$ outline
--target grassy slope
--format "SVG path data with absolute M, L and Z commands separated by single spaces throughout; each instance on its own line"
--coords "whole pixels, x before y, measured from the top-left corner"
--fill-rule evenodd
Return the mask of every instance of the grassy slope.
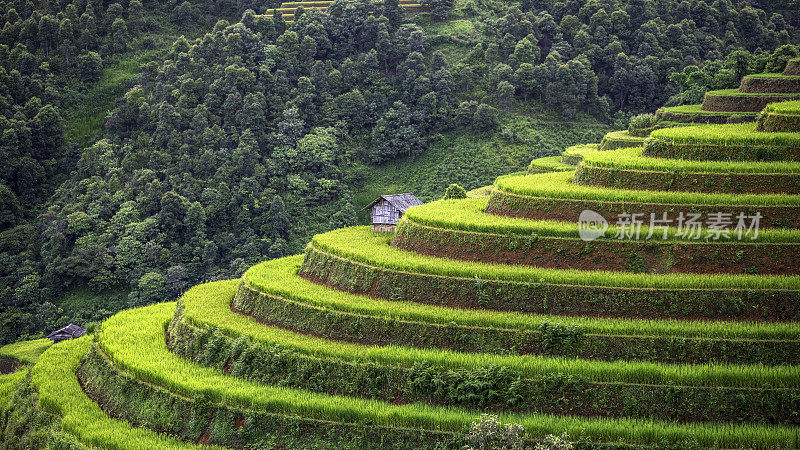
M 5 358 L 14 359 L 26 364 L 33 364 L 37 362 L 41 354 L 51 346 L 51 341 L 47 339 L 36 339 L 38 340 L 23 341 L 0 347 L 0 357 Z
M 558 154 L 565 147 L 586 139 L 586 134 L 592 134 L 597 141 L 606 129 L 601 125 L 591 121 L 571 123 L 566 122 L 564 127 L 553 129 L 550 125 L 544 126 L 540 120 L 514 113 L 507 113 L 503 120 L 505 126 L 526 131 L 540 138 L 530 137 L 530 143 L 510 142 L 498 133 L 475 136 L 459 130 L 448 133 L 436 142 L 422 155 L 416 159 L 405 158 L 377 166 L 364 166 L 359 169 L 362 182 L 355 187 L 354 206 L 359 207 L 367 204 L 380 194 L 413 192 L 424 201 L 431 201 L 443 195 L 445 188 L 451 183 L 457 183 L 469 190 L 492 184 L 497 176 L 526 169 L 533 157 Z M 359 222 L 366 225 L 369 217 L 367 212 L 359 212 Z

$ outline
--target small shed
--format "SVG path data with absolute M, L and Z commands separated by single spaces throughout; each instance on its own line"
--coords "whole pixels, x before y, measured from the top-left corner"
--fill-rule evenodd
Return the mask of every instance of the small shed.
M 361 211 L 371 210 L 371 222 L 373 231 L 382 232 L 392 232 L 396 231 L 396 227 L 399 220 L 405 213 L 408 208 L 425 204 L 411 193 L 381 195 Z
M 86 330 L 78 325 L 70 324 L 62 328 L 53 332 L 46 337 L 55 343 L 60 342 L 64 340 L 72 339 L 81 337 L 86 334 Z

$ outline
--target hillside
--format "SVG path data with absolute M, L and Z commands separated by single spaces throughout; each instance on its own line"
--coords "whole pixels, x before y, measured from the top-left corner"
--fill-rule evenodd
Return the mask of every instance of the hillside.
M 365 226 L 346 227 L 313 236 L 302 255 L 267 260 L 250 267 L 241 278 L 203 283 L 189 289 L 179 300 L 125 310 L 104 321 L 92 336 L 63 342 L 42 350 L 41 342 L 2 348 L 0 353 L 32 365 L 27 377 L 18 372 L 0 377 L 0 395 L 8 402 L 2 416 L 3 442 L 12 447 L 97 448 L 466 448 L 798 448 L 800 441 L 800 287 L 797 228 L 800 198 L 800 103 L 770 103 L 753 122 L 717 124 L 664 122 L 654 115 L 637 117 L 626 132 L 609 133 L 601 143 L 571 147 L 559 158 L 534 158 L 527 171 L 497 177 L 487 197 L 442 199 L 409 209 L 394 233 L 375 233 Z M 782 73 L 742 78 L 741 89 L 760 83 L 763 94 L 791 91 L 800 59 L 791 59 Z
M 691 102 L 707 90 L 732 89 L 743 75 L 772 71 L 797 54 L 798 22 L 785 6 L 741 6 L 728 0 L 692 5 L 674 0 L 593 2 L 524 2 L 514 7 L 501 2 L 427 0 L 409 9 L 407 2 L 336 2 L 304 7 L 296 20 L 286 22 L 275 2 L 151 3 L 41 2 L 4 2 L 5 29 L 0 54 L 4 125 L 0 228 L 1 343 L 34 337 L 70 322 L 84 324 L 99 321 L 124 308 L 178 297 L 190 284 L 239 275 L 261 259 L 295 254 L 317 233 L 366 221 L 357 210 L 378 193 L 411 190 L 425 200 L 436 199 L 451 182 L 471 189 L 487 185 L 500 174 L 524 170 L 532 157 L 555 156 L 570 145 L 599 141 L 606 132 L 626 125 L 629 116 L 662 106 Z

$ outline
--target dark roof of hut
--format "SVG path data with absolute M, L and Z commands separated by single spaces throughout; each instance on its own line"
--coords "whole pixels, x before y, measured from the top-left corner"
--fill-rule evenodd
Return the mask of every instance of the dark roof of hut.
M 62 328 L 53 332 L 46 337 L 54 342 L 58 342 L 69 339 L 76 338 L 86 335 L 86 330 L 83 328 L 73 324 L 70 324 Z
M 383 199 L 390 203 L 395 208 L 404 213 L 409 207 L 423 205 L 424 203 L 411 193 L 404 193 L 402 194 L 381 195 L 368 205 L 361 210 L 364 211 L 369 209 L 378 202 Z

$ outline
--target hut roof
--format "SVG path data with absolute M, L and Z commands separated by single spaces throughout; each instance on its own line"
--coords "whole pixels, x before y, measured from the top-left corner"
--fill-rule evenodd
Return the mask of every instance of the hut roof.
M 411 193 L 404 193 L 402 194 L 381 195 L 368 205 L 362 209 L 362 211 L 369 210 L 374 205 L 382 199 L 387 201 L 394 207 L 404 213 L 409 207 L 423 205 L 424 203 Z
M 53 332 L 46 337 L 54 342 L 58 342 L 69 339 L 76 338 L 86 335 L 86 330 L 78 325 L 70 324 L 62 328 Z

